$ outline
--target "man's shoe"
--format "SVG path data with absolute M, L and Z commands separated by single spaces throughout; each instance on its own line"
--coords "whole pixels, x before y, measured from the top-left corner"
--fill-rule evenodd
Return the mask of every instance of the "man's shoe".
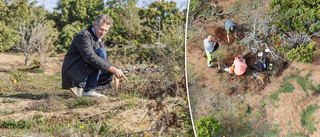
M 209 66 L 209 68 L 216 68 L 213 66 Z
M 96 89 L 98 91 L 104 91 L 104 90 L 112 88 L 111 83 L 108 83 L 108 84 L 96 86 L 95 90 Z
M 71 92 L 77 97 L 81 97 L 82 96 L 83 88 L 82 88 L 72 87 L 74 88 L 70 88 Z
M 84 92 L 83 91 L 82 96 L 87 97 L 105 97 L 105 95 L 98 93 L 97 93 L 96 89 L 92 89 L 86 92 Z

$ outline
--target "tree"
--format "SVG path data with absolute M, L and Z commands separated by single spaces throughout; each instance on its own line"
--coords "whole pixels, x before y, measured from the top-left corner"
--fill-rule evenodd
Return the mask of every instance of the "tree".
M 128 41 L 133 41 L 132 44 L 143 43 L 144 39 L 141 34 L 142 34 L 140 22 L 140 20 L 138 16 L 138 12 L 139 8 L 136 7 L 137 1 L 138 0 L 111 0 L 106 2 L 106 6 L 103 12 L 108 14 L 112 17 L 114 21 L 113 26 L 109 32 L 105 37 L 105 39 L 114 41 L 117 45 L 121 46 L 130 42 Z
M 72 41 L 72 40 L 77 33 L 89 26 L 92 25 L 97 16 L 101 14 L 103 12 L 101 12 L 104 8 L 104 4 L 103 0 L 60 0 L 57 7 L 54 12 L 48 15 L 49 19 L 51 19 L 58 23 L 54 26 L 59 30 L 59 40 L 54 44 L 58 45 L 62 45 L 59 47 L 59 51 L 62 52 L 66 52 L 70 45 Z
M 161 2 L 157 1 L 154 2 L 148 6 L 148 9 L 143 9 L 139 11 L 139 15 L 141 20 L 145 20 L 141 23 L 144 26 L 148 27 L 152 32 L 150 35 L 149 33 L 150 39 L 156 39 L 156 41 L 153 41 L 159 43 L 160 37 L 164 35 L 165 34 L 161 31 L 173 29 L 173 25 L 171 24 L 175 24 L 178 22 L 182 19 L 183 19 L 183 15 L 180 14 L 179 10 L 176 6 L 176 2 L 166 2 L 163 0 Z
M 245 36 L 245 37 L 241 39 L 242 44 L 247 47 L 248 50 L 252 50 L 253 51 L 257 49 L 261 51 L 268 49 L 271 51 L 268 53 L 270 53 L 274 59 L 281 59 L 282 57 L 276 54 L 274 51 L 270 50 L 270 49 L 268 45 L 270 45 L 271 41 L 272 34 L 270 33 L 275 30 L 276 30 L 276 27 L 271 24 L 272 20 L 271 19 L 272 14 L 268 14 L 266 1 L 262 0 L 249 1 L 245 1 L 241 0 L 242 1 L 237 1 L 235 4 L 229 11 L 231 14 L 235 14 L 237 22 L 242 23 L 242 25 L 247 29 L 242 29 L 248 31 L 244 32 Z
M 320 30 L 320 21 L 319 23 L 320 15 L 320 6 L 319 8 L 320 1 L 310 0 L 273 0 L 270 4 L 271 10 L 275 10 L 279 11 L 274 13 L 272 17 L 274 19 L 273 24 L 274 24 L 282 31 L 289 31 L 292 29 L 296 30 L 295 31 L 308 33 L 308 34 L 316 32 Z
M 15 43 L 19 41 L 19 39 L 17 36 L 18 32 L 16 30 L 17 26 L 15 25 L 16 21 L 22 20 L 30 14 L 32 8 L 35 3 L 36 2 L 31 2 L 31 3 L 27 0 L 10 0 L 3 2 L 2 0 L 0 3 L 0 52 L 2 52 L 11 48 Z
M 15 47 L 15 48 L 23 53 L 25 57 L 25 65 L 28 66 L 30 65 L 30 61 L 33 60 L 37 54 L 40 60 L 40 67 L 46 59 L 47 54 L 51 49 L 51 44 L 56 40 L 57 36 L 57 31 L 53 28 L 54 22 L 52 21 L 47 20 L 44 18 L 37 18 L 36 16 L 32 25 L 27 25 L 26 21 L 19 23 L 19 36 L 20 40 Z
M 103 0 L 60 0 L 56 9 L 57 10 L 61 12 L 58 16 L 58 18 L 61 24 L 59 24 L 58 29 L 60 30 L 65 26 L 68 24 L 72 24 L 74 22 L 78 21 L 83 23 L 83 25 L 85 25 L 92 24 L 97 16 L 101 14 L 101 12 L 104 8 L 104 4 Z
M 60 32 L 59 35 L 60 33 L 59 39 L 55 42 L 62 45 L 59 48 L 58 46 L 58 51 L 63 52 L 67 52 L 68 48 L 70 45 L 75 35 L 80 32 L 80 31 L 84 29 L 84 28 L 81 22 L 77 21 L 73 22 L 72 24 L 68 24 L 65 26 L 63 28 Z

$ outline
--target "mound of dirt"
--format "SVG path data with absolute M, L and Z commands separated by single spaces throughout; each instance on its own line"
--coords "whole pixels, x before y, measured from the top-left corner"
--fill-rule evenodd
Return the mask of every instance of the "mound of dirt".
M 233 35 L 230 35 L 230 42 L 228 42 L 227 37 L 227 33 L 225 29 L 221 27 L 214 26 L 210 26 L 212 27 L 205 28 L 205 31 L 209 34 L 207 35 L 212 35 L 218 39 L 218 41 L 222 43 L 223 44 L 228 45 L 232 45 L 233 41 L 234 43 L 235 37 L 234 39 Z
M 194 42 L 188 43 L 187 50 L 187 62 L 194 63 L 196 67 L 194 71 L 199 72 L 199 75 L 206 77 L 202 80 L 197 83 L 210 89 L 217 89 L 218 83 L 215 83 L 217 77 L 212 77 L 206 75 L 208 74 L 217 73 L 215 75 L 224 79 L 227 85 L 220 85 L 220 87 L 225 87 L 226 93 L 230 95 L 233 94 L 245 94 L 246 91 L 252 91 L 255 93 L 259 93 L 259 91 L 263 90 L 266 85 L 270 82 L 269 77 L 273 74 L 280 76 L 282 73 L 289 65 L 288 61 L 284 60 L 272 61 L 275 63 L 273 71 L 258 73 L 263 79 L 254 79 L 250 78 L 250 75 L 255 72 L 249 65 L 254 64 L 257 59 L 257 54 L 252 52 L 248 50 L 243 46 L 235 43 L 235 39 L 233 35 L 230 35 L 230 42 L 227 41 L 227 36 L 226 31 L 224 28 L 217 26 L 211 26 L 203 28 L 207 33 L 207 34 L 217 38 L 219 42 L 220 46 L 216 52 L 213 58 L 217 58 L 217 54 L 221 53 L 225 54 L 219 62 L 221 67 L 229 67 L 234 63 L 234 58 L 242 54 L 246 60 L 246 62 L 248 67 L 245 74 L 241 76 L 231 76 L 220 74 L 223 73 L 228 73 L 217 69 L 213 70 L 206 66 L 206 55 L 204 49 L 202 40 L 198 40 Z M 218 68 L 218 61 L 211 63 Z M 243 28 L 240 24 L 241 28 Z M 221 90 L 221 88 L 218 89 Z

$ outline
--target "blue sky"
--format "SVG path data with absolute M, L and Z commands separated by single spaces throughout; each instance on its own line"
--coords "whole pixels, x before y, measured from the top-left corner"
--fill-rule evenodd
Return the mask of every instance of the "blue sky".
M 38 5 L 42 5 L 44 2 L 45 8 L 45 9 L 49 10 L 51 13 L 55 7 L 56 7 L 59 0 L 38 0 L 37 6 Z M 186 9 L 188 5 L 188 1 L 190 0 L 164 0 L 167 1 L 173 1 L 177 3 L 177 7 L 182 11 L 182 9 Z M 139 0 L 138 5 L 139 7 L 143 5 L 145 3 L 149 4 L 154 1 L 157 1 L 155 0 Z M 105 2 L 108 0 L 104 0 Z

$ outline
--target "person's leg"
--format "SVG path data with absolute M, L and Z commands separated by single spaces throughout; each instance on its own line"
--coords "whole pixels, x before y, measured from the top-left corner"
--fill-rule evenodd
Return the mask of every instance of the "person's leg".
M 97 83 L 98 86 L 101 85 L 109 84 L 112 80 L 113 73 L 110 72 L 106 73 L 102 72 L 99 77 L 98 84 Z
M 257 64 L 251 64 L 250 67 L 250 69 L 252 69 L 256 71 L 260 71 L 260 70 Z
M 91 66 L 90 66 L 92 71 L 87 78 L 84 90 L 85 92 L 95 88 L 97 86 L 100 74 L 101 74 L 101 70 L 98 69 Z M 106 50 L 103 48 L 99 48 L 95 50 L 95 52 L 97 55 L 103 59 L 106 59 Z
M 106 73 L 102 72 L 99 77 L 98 81 L 97 86 L 100 86 L 95 88 L 99 88 L 99 90 L 103 90 L 108 88 L 112 88 L 111 85 L 111 83 L 110 83 L 112 80 L 113 73 L 109 72 Z M 107 58 L 107 52 L 106 54 L 106 60 Z
M 233 64 L 229 69 L 229 73 L 232 74 L 234 73 L 235 65 Z
M 94 88 L 98 91 L 104 91 L 104 90 L 112 88 L 111 83 L 113 74 L 111 72 L 105 73 L 102 72 L 100 75 L 97 86 Z
M 206 51 L 207 59 L 207 64 L 210 68 L 212 65 L 211 63 L 213 54 L 211 54 L 207 52 Z

